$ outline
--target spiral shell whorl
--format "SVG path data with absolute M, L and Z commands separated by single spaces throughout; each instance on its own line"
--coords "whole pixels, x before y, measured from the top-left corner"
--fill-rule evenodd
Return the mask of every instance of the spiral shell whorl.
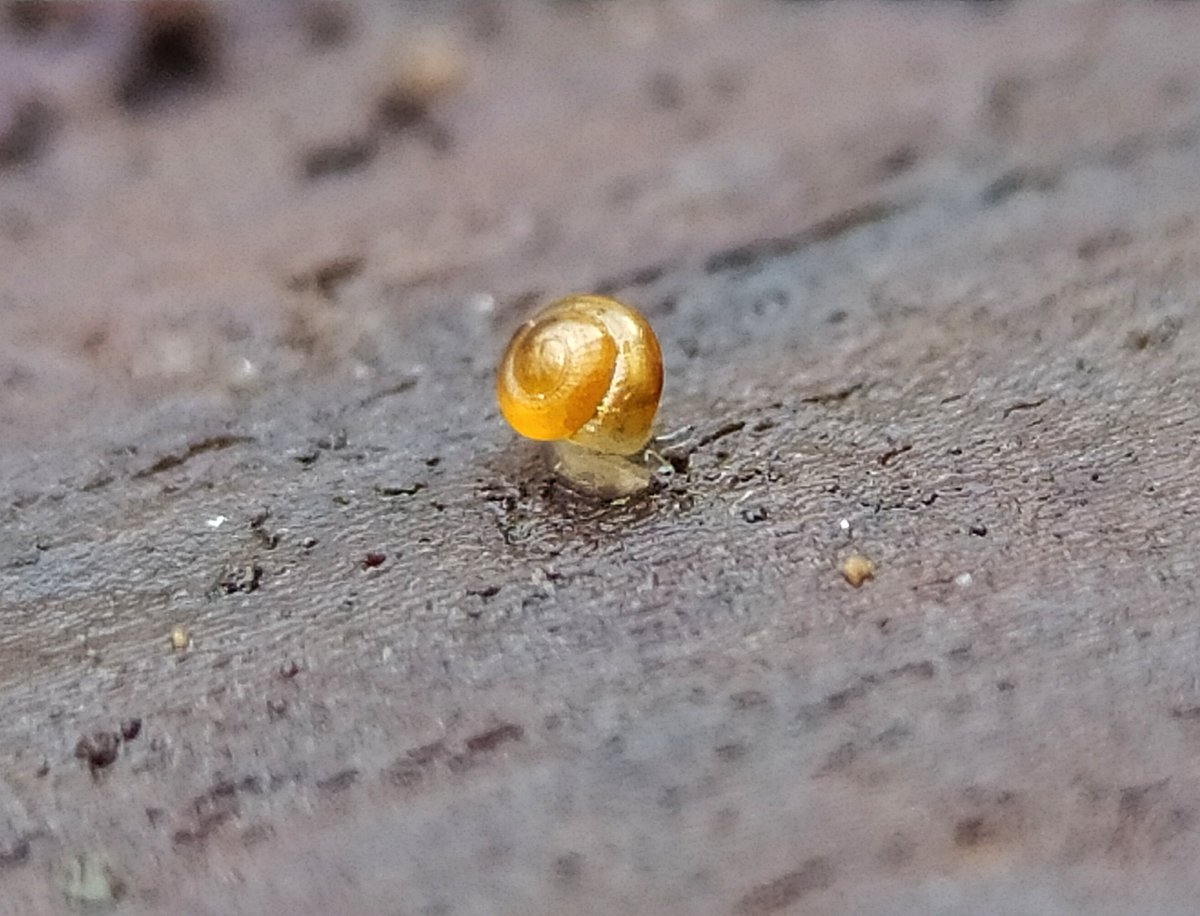
M 568 439 L 584 447 L 603 452 L 630 454 L 641 448 L 649 438 L 662 387 L 662 360 L 658 342 L 645 319 L 634 310 L 608 297 L 580 295 L 557 302 L 519 328 L 506 351 L 497 376 L 496 391 L 501 411 L 513 428 L 529 438 L 544 440 Z

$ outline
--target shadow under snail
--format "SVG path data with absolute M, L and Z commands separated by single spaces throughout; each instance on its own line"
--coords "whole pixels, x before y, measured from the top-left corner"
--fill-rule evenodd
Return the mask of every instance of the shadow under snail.
M 586 489 L 623 495 L 643 489 L 650 479 L 645 469 L 621 457 L 637 455 L 649 443 L 663 385 L 663 366 L 660 345 L 647 320 L 634 309 L 614 299 L 597 295 L 576 295 L 557 301 L 523 324 L 510 340 L 497 372 L 496 395 L 502 415 L 517 432 L 531 439 L 556 443 L 559 472 Z

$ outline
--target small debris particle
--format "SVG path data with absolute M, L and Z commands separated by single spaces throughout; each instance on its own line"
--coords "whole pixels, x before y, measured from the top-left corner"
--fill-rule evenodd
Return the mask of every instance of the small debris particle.
M 176 626 L 171 630 L 170 639 L 172 648 L 178 651 L 183 651 L 189 649 L 191 642 L 191 637 L 189 632 L 182 626 Z
M 124 741 L 129 742 L 138 738 L 141 732 L 142 726 L 142 719 L 134 717 L 122 722 L 120 728 L 121 736 Z
M 965 588 L 971 586 L 973 582 L 973 578 L 970 572 L 963 572 L 955 577 L 954 581 L 957 586 Z
M 974 536 L 983 537 L 988 534 L 988 530 L 987 526 L 981 523 L 974 523 L 969 528 L 969 533 Z
M 365 570 L 380 567 L 386 560 L 386 554 L 379 552 L 368 552 L 361 562 L 361 567 Z
M 286 700 L 281 698 L 273 698 L 267 700 L 267 710 L 269 719 L 275 721 L 286 717 L 288 710 L 288 704 Z
M 278 672 L 280 677 L 286 680 L 289 680 L 295 677 L 300 673 L 301 669 L 300 665 L 293 659 L 289 659 L 281 664 Z
M 844 532 L 849 532 L 851 529 L 851 523 L 849 519 L 843 518 L 839 522 L 839 528 Z
M 741 511 L 741 518 L 748 523 L 755 523 L 767 520 L 768 516 L 767 509 L 761 505 L 748 506 Z
M 232 594 L 237 592 L 250 593 L 258 590 L 263 574 L 263 568 L 256 563 L 251 563 L 226 572 L 218 582 L 218 586 L 227 594 Z
M 875 568 L 874 562 L 862 554 L 852 554 L 844 559 L 841 564 L 840 569 L 843 576 L 849 584 L 856 588 L 860 587 L 866 580 L 874 578 Z
M 90 736 L 83 736 L 77 742 L 74 753 L 75 757 L 86 762 L 93 774 L 109 766 L 117 759 L 120 741 L 120 735 L 114 732 L 97 731 Z
M 301 543 L 301 545 L 305 550 L 309 550 L 316 546 L 319 542 L 317 538 L 309 536 L 304 538 Z
M 265 549 L 272 550 L 278 546 L 280 539 L 279 533 L 266 529 L 266 523 L 271 517 L 271 509 L 263 507 L 256 512 L 250 521 L 250 529 Z
M 218 529 L 227 521 L 227 517 L 223 515 L 217 515 L 206 520 L 206 525 L 213 530 Z

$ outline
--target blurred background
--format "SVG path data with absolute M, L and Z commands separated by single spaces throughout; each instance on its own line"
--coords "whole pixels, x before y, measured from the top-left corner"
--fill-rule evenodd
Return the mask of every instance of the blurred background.
M 1020 170 L 1015 185 L 1037 191 L 1070 149 L 1119 141 L 1131 156 L 1143 131 L 1192 123 L 1197 66 L 1190 17 L 1153 4 L 1134 21 L 1109 4 L 1057 4 L 1037 12 L 1005 2 L 851 5 L 774 2 L 432 2 L 122 3 L 16 0 L 4 4 L 0 48 L 0 259 L 4 272 L 0 375 L 0 414 L 12 443 L 68 433 L 60 412 L 86 395 L 90 410 L 125 409 L 179 390 L 214 397 L 313 372 L 379 373 L 379 339 L 397 330 L 397 315 L 429 303 L 513 311 L 510 306 L 754 239 L 791 233 L 829 216 L 964 169 Z M 1157 68 L 1134 67 L 1121 52 L 1153 32 Z

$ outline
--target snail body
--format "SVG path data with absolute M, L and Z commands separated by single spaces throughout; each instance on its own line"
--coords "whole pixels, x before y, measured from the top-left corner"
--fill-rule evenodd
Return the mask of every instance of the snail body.
M 565 440 L 592 451 L 615 455 L 631 455 L 643 448 L 651 437 L 652 425 L 662 391 L 663 371 L 661 350 L 651 326 L 639 312 L 612 298 L 596 295 L 575 295 L 554 303 L 521 326 L 514 334 L 502 358 L 496 381 L 496 395 L 502 415 L 518 433 L 532 439 L 546 441 Z

